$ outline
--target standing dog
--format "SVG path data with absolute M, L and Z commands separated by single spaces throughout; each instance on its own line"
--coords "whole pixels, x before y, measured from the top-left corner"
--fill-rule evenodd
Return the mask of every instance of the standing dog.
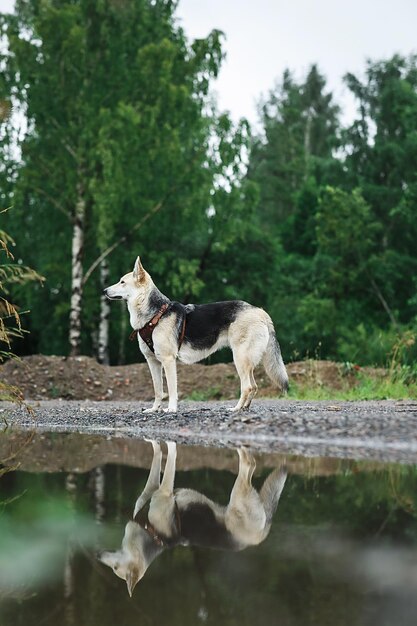
M 273 470 L 265 480 L 259 493 L 253 488 L 251 481 L 256 465 L 253 457 L 246 448 L 239 448 L 239 471 L 227 506 L 221 506 L 195 490 L 182 488 L 174 490 L 176 463 L 176 443 L 168 442 L 168 454 L 162 482 L 160 478 L 162 453 L 158 442 L 152 441 L 154 455 L 148 479 L 143 492 L 136 501 L 132 521 L 127 522 L 121 549 L 113 552 L 103 552 L 99 557 L 100 561 L 113 569 L 116 575 L 126 581 L 130 597 L 134 588 L 155 558 L 166 549 L 179 545 L 193 545 L 233 551 L 237 551 L 259 544 L 267 538 L 287 474 L 283 466 Z M 149 503 L 149 510 L 144 509 Z
M 140 348 L 146 359 L 152 376 L 155 398 L 153 405 L 146 412 L 160 411 L 163 397 L 162 367 L 167 381 L 169 401 L 167 411 L 176 412 L 178 403 L 176 360 L 189 364 L 197 362 L 227 345 L 232 349 L 234 362 L 241 382 L 241 396 L 233 411 L 248 408 L 257 391 L 257 387 L 254 377 L 254 368 L 262 361 L 268 376 L 285 392 L 288 387 L 288 378 L 271 318 L 264 310 L 239 300 L 197 305 L 183 305 L 177 302 L 172 302 L 158 290 L 149 274 L 145 271 L 138 256 L 132 272 L 125 275 L 115 284 L 103 290 L 109 299 L 124 299 L 127 303 L 131 326 L 137 334 Z

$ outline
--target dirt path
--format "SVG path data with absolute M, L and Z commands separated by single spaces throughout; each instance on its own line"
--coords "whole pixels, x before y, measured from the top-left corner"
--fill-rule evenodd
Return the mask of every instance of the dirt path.
M 0 407 L 0 414 L 12 429 L 24 430 L 91 433 L 122 437 L 173 439 L 180 443 L 227 447 L 246 444 L 260 451 L 358 459 L 362 458 L 417 463 L 417 402 L 402 401 L 362 402 L 309 402 L 282 400 L 256 400 L 249 412 L 236 415 L 228 411 L 233 402 L 181 402 L 178 414 L 157 413 L 145 415 L 142 411 L 144 404 L 128 402 L 41 401 L 33 404 L 34 410 L 32 414 L 21 408 L 3 403 Z

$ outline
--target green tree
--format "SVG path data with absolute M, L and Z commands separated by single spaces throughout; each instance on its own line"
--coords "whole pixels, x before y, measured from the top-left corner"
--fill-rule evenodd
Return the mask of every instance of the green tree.
M 412 299 L 416 292 L 416 287 L 410 277 L 417 273 L 417 258 L 415 244 L 417 234 L 415 216 L 417 208 L 417 171 L 415 165 L 417 161 L 417 57 L 413 55 L 407 58 L 396 55 L 390 59 L 378 62 L 368 61 L 364 81 L 351 74 L 346 75 L 346 83 L 358 101 L 358 118 L 344 134 L 347 152 L 346 166 L 351 186 L 361 186 L 364 198 L 371 208 L 379 227 L 378 264 L 374 269 L 376 280 L 384 292 L 383 296 L 399 321 L 407 324 L 416 312 Z
M 322 266 L 321 276 L 324 280 L 326 292 L 338 302 L 348 298 L 352 295 L 352 291 L 356 294 L 359 284 L 368 289 L 366 276 L 369 271 L 370 258 L 375 248 L 375 237 L 377 230 L 377 226 L 372 219 L 372 215 L 369 207 L 364 200 L 359 189 L 351 193 L 335 188 L 327 187 L 322 193 L 316 218 L 316 228 L 317 250 L 314 261 Z
M 303 186 L 310 176 L 314 176 L 320 184 L 328 165 L 328 160 L 333 161 L 333 152 L 338 145 L 338 121 L 339 107 L 334 103 L 332 94 L 326 91 L 326 81 L 314 64 L 303 82 L 296 82 L 290 72 L 286 69 L 281 83 L 268 97 L 261 107 L 261 121 L 263 128 L 263 135 L 254 144 L 249 171 L 249 176 L 259 184 L 260 190 L 259 210 L 268 227 L 272 224 L 280 226 L 286 219 L 292 216 L 296 209 L 296 198 Z
M 367 314 L 373 303 L 373 290 L 378 288 L 372 275 L 373 257 L 376 245 L 377 226 L 373 220 L 371 211 L 358 190 L 349 193 L 338 188 L 326 187 L 321 193 L 315 218 L 316 248 L 311 267 L 311 285 L 306 294 L 301 297 L 298 309 L 298 316 L 302 325 L 302 339 L 312 353 L 316 345 L 320 342 L 320 349 L 327 355 L 337 357 L 338 338 L 343 334 L 344 329 L 357 324 L 357 319 L 365 319 Z
M 284 352 L 346 358 L 353 354 L 372 360 L 371 344 L 375 345 L 374 355 L 381 359 L 381 346 L 385 344 L 385 359 L 389 357 L 390 345 L 398 341 L 398 334 L 416 323 L 416 282 L 412 277 L 416 274 L 415 229 L 416 192 L 417 69 L 415 56 L 406 59 L 396 56 L 387 61 L 369 62 L 364 82 L 350 74 L 345 79 L 358 101 L 358 114 L 353 124 L 343 131 L 338 125 L 337 110 L 330 94 L 326 93 L 323 79 L 314 67 L 304 83 L 297 83 L 287 71 L 279 89 L 272 94 L 264 105 L 262 118 L 265 134 L 254 146 L 248 176 L 258 185 L 260 198 L 258 210 L 259 222 L 268 236 L 276 241 L 278 271 L 274 271 L 275 287 L 268 306 L 282 332 Z
M 261 263 L 263 278 L 258 285 L 264 285 L 265 291 L 261 300 L 272 314 L 282 340 L 284 354 L 298 356 L 310 352 L 314 353 L 322 334 L 315 333 L 315 346 L 310 332 L 310 342 L 305 341 L 305 317 L 299 312 L 310 310 L 310 306 L 299 305 L 302 299 L 312 292 L 317 279 L 314 269 L 314 256 L 317 250 L 316 219 L 322 186 L 337 183 L 342 167 L 334 155 L 339 143 L 340 128 L 338 119 L 339 109 L 333 100 L 332 94 L 326 90 L 326 82 L 316 66 L 312 66 L 305 79 L 298 83 L 288 70 L 284 74 L 281 84 L 269 94 L 261 109 L 262 136 L 256 139 L 250 158 L 248 177 L 258 188 L 259 200 L 256 219 L 261 237 L 261 246 L 267 244 L 269 260 L 266 266 Z
M 238 181 L 248 130 L 244 122 L 234 127 L 227 118 L 208 108 L 208 92 L 211 78 L 217 75 L 222 57 L 220 32 L 216 31 L 190 45 L 175 21 L 175 3 L 167 0 L 131 0 L 124 2 L 82 0 L 44 3 L 37 0 L 17 1 L 15 15 L 2 17 L 2 25 L 9 49 L 3 60 L 7 71 L 7 88 L 27 114 L 28 131 L 21 145 L 22 157 L 12 195 L 17 214 L 13 225 L 25 234 L 22 248 L 33 259 L 36 245 L 37 265 L 48 278 L 47 294 L 33 293 L 33 308 L 40 312 L 33 318 L 40 337 L 38 350 L 62 352 L 65 345 L 68 313 L 71 353 L 90 349 L 90 337 L 81 333 L 81 319 L 91 334 L 97 331 L 99 279 L 85 281 L 85 268 L 94 268 L 97 257 L 105 261 L 108 249 L 117 250 L 112 257 L 112 278 L 127 271 L 139 250 L 156 276 L 175 276 L 179 284 L 165 284 L 175 298 L 201 291 L 200 262 L 216 223 L 241 220 L 239 209 L 235 210 L 231 198 L 239 199 L 244 190 Z M 232 228 L 222 229 L 213 244 L 227 245 Z M 45 320 L 44 309 L 55 311 Z M 113 241 L 128 244 L 112 247 Z

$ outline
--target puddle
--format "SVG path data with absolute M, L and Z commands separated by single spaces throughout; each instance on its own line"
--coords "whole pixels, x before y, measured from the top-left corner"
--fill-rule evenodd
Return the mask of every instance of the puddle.
M 414 626 L 417 622 L 417 466 L 325 458 L 309 458 L 257 453 L 248 449 L 194 447 L 161 442 L 161 448 L 147 441 L 91 435 L 11 433 L 0 438 L 0 459 L 11 468 L 0 477 L 0 623 L 4 626 L 55 624 L 102 626 L 212 624 L 218 626 L 265 624 L 294 625 Z M 163 472 L 161 487 L 157 489 L 161 455 Z M 176 492 L 174 498 L 170 489 L 174 480 Z

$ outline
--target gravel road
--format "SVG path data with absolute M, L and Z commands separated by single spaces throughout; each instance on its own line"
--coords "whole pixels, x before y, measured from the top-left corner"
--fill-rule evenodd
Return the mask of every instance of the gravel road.
M 417 462 L 417 401 L 311 402 L 280 400 L 256 400 L 249 411 L 237 415 L 228 411 L 233 402 L 181 402 L 178 414 L 143 414 L 144 404 L 131 402 L 51 401 L 32 402 L 33 412 L 5 403 L 0 403 L 0 415 L 11 429 L 44 431 L 92 433 L 130 437 L 172 439 L 182 443 L 227 447 L 245 443 L 260 451 L 279 452 L 309 456 L 327 456 L 359 459 L 363 458 L 412 463 Z

